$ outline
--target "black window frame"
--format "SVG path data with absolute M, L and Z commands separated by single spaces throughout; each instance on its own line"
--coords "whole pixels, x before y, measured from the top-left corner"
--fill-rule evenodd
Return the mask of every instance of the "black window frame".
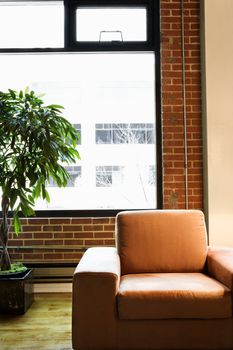
M 64 8 L 64 47 L 54 48 L 0 48 L 0 54 L 5 53 L 34 53 L 87 52 L 124 52 L 138 52 L 142 51 L 147 52 L 153 52 L 155 56 L 155 97 L 156 113 L 155 117 L 156 133 L 156 150 L 157 194 L 157 205 L 155 209 L 162 209 L 163 205 L 162 156 L 161 105 L 161 100 L 160 95 L 161 91 L 160 64 L 160 0 L 63 0 Z M 99 7 L 126 8 L 145 7 L 147 10 L 147 40 L 142 42 L 131 42 L 127 41 L 123 42 L 77 42 L 75 38 L 76 36 L 75 17 L 76 8 L 83 7 Z M 105 209 L 65 210 L 39 210 L 35 211 L 36 217 L 114 217 L 120 211 L 129 210 L 120 208 L 112 210 Z M 20 0 L 23 2 L 34 2 L 38 1 L 47 3 L 55 0 Z M 3 0 L 7 2 L 14 2 L 14 0 Z M 13 213 L 9 213 L 10 218 Z M 0 211 L 0 217 L 3 215 Z
M 159 33 L 155 29 L 155 24 L 159 19 L 159 11 L 155 11 L 160 1 L 146 0 L 97 0 L 65 0 L 65 14 L 66 18 L 65 25 L 65 47 L 69 47 L 71 50 L 88 52 L 91 51 L 152 51 L 159 45 Z M 138 41 L 129 42 L 131 41 L 109 42 L 80 42 L 76 41 L 76 11 L 78 7 L 83 8 L 104 8 L 102 7 L 111 8 L 146 8 L 147 16 L 147 40 L 142 42 Z

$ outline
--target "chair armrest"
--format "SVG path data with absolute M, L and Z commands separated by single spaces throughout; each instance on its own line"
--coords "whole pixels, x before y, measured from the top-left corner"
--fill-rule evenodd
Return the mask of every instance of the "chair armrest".
M 94 248 L 90 248 L 85 252 L 76 269 L 74 273 L 74 279 L 77 274 L 109 274 L 115 276 L 116 278 L 120 277 L 120 263 L 119 256 L 117 252 L 116 248 L 106 247 L 98 247 Z
M 116 323 L 117 319 L 116 296 L 118 292 L 120 276 L 120 260 L 116 248 L 106 247 L 97 247 L 88 249 L 83 256 L 74 273 L 73 282 L 72 322 L 73 349 L 105 348 L 109 345 L 109 348 L 114 348 L 116 341 Z M 105 343 L 103 343 L 103 338 Z
M 208 253 L 207 256 L 207 264 L 208 274 L 219 281 L 220 282 L 227 286 L 229 289 L 233 290 L 233 248 L 229 247 L 209 247 Z

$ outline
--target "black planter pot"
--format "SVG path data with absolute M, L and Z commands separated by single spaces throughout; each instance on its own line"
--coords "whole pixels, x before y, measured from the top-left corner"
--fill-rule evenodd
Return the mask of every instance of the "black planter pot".
M 27 269 L 25 272 L 12 274 L 10 277 L 2 276 L 0 278 L 0 314 L 24 314 L 30 306 L 34 299 L 32 277 L 32 269 Z

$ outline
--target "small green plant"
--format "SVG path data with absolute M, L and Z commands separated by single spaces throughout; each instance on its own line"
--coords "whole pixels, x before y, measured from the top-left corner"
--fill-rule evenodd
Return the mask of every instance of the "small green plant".
M 6 277 L 16 273 L 21 273 L 27 271 L 27 268 L 23 265 L 24 264 L 19 262 L 17 263 L 12 263 L 11 265 L 11 269 L 9 270 L 0 270 L 0 276 L 2 276 Z
M 46 106 L 43 100 L 32 91 L 27 90 L 18 92 L 9 89 L 7 92 L 0 92 L 0 187 L 2 194 L 2 220 L 0 228 L 0 237 L 2 245 L 2 249 L 0 265 L 0 270 L 5 271 L 11 269 L 11 263 L 7 247 L 9 237 L 8 214 L 9 209 L 13 212 L 13 219 L 14 231 L 18 235 L 21 230 L 19 212 L 22 212 L 24 216 L 31 216 L 35 214 L 33 209 L 37 198 L 41 197 L 49 202 L 50 201 L 49 194 L 46 189 L 46 184 L 51 178 L 59 187 L 66 186 L 67 182 L 70 177 L 63 164 L 70 164 L 76 162 L 80 157 L 76 147 L 79 138 L 79 134 L 69 121 L 62 116 L 62 111 L 63 107 L 55 104 Z

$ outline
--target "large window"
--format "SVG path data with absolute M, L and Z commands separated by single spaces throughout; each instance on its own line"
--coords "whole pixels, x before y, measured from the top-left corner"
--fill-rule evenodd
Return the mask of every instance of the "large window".
M 94 2 L 84 8 L 77 1 L 65 1 L 65 7 L 62 1 L 28 1 L 12 2 L 7 1 L 0 4 L 0 19 L 9 17 L 14 25 L 10 26 L 0 21 L 0 26 L 4 38 L 0 40 L 0 61 L 2 69 L 0 84 L 0 90 L 15 89 L 23 89 L 28 86 L 37 93 L 45 94 L 43 98 L 49 103 L 56 103 L 64 106 L 64 116 L 69 119 L 81 135 L 78 148 L 82 160 L 66 168 L 72 177 L 66 188 L 59 188 L 51 181 L 47 184 L 51 199 L 49 204 L 41 200 L 37 201 L 36 210 L 61 210 L 128 209 L 157 208 L 157 155 L 158 151 L 156 113 L 156 73 L 155 68 L 157 64 L 155 50 L 142 50 L 135 51 L 131 45 L 134 40 L 139 45 L 151 45 L 150 24 L 147 13 L 148 9 L 144 3 L 137 8 L 123 5 L 124 1 L 119 2 L 121 7 L 93 6 Z M 124 18 L 141 18 L 141 28 L 135 38 L 124 39 L 131 30 Z M 30 23 L 36 16 L 37 18 L 33 23 L 33 33 L 32 37 L 22 28 L 16 33 L 19 26 L 19 16 L 21 22 Z M 106 40 L 92 39 L 93 32 L 105 37 Z M 96 27 L 84 20 L 93 16 Z M 114 20 L 108 21 L 108 16 L 115 18 L 114 30 L 110 25 Z M 69 24 L 60 25 L 68 15 Z M 40 34 L 41 22 L 38 17 L 43 17 L 43 29 Z M 124 41 L 113 38 L 120 33 Z M 24 37 L 23 41 L 17 40 L 17 34 Z M 75 32 L 75 42 L 72 47 L 72 36 Z M 81 52 L 85 44 L 88 52 Z M 103 21 L 103 31 L 98 30 Z M 119 11 L 125 14 L 125 16 L 119 16 Z M 44 37 L 44 31 L 51 34 Z M 11 9 L 15 17 L 10 17 Z M 85 28 L 87 22 L 91 28 Z M 49 17 L 53 22 L 46 21 Z M 9 31 L 12 26 L 14 33 Z M 131 27 L 135 25 L 132 19 Z M 58 27 L 61 32 L 54 30 Z M 80 49 L 78 39 L 81 43 Z

